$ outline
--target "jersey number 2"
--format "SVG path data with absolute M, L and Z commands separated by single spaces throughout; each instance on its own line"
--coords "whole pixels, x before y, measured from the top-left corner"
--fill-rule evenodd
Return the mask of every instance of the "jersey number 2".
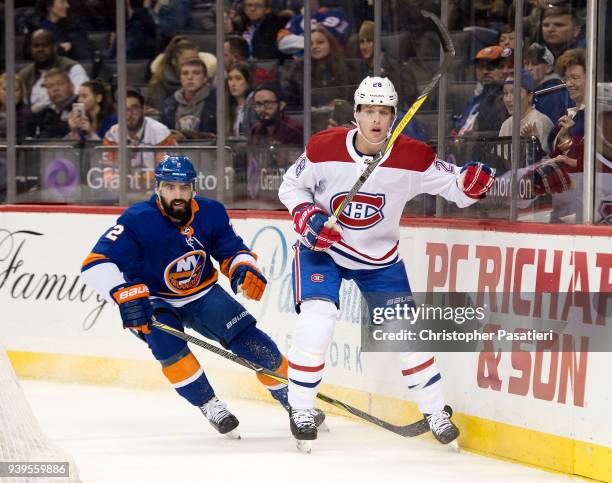
M 124 230 L 124 226 L 120 224 L 119 224 L 115 226 L 107 233 L 106 238 L 110 239 L 112 241 L 116 241 L 118 236 L 122 234 Z

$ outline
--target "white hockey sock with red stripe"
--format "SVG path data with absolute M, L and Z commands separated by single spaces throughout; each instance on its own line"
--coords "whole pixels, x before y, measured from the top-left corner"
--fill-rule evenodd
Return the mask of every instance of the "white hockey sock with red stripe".
M 308 300 L 301 303 L 301 311 L 297 318 L 292 340 L 292 344 L 288 354 L 289 403 L 293 409 L 309 409 L 314 407 L 314 402 L 318 388 L 322 378 L 327 350 L 332 340 L 334 324 L 337 313 L 336 307 L 332 302 L 321 300 Z
M 400 354 L 401 368 L 402 375 L 406 385 L 410 391 L 412 397 L 422 413 L 431 414 L 443 409 L 445 401 L 445 397 L 441 379 L 441 375 L 436 363 L 433 353 L 415 353 L 404 353 Z

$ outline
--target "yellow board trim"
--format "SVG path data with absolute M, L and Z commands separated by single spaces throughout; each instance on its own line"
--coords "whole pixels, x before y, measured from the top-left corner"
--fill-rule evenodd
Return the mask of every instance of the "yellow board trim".
M 460 444 L 463 449 L 546 469 L 612 483 L 612 448 L 506 424 L 456 412 L 453 418 L 461 430 Z M 8 355 L 19 377 L 65 382 L 123 386 L 147 389 L 167 389 L 171 387 L 163 376 L 159 362 L 80 355 L 13 351 L 8 351 Z M 417 419 L 421 416 L 415 405 L 410 402 L 339 386 L 323 384 L 320 390 L 396 424 Z M 263 400 L 272 400 L 268 392 L 251 371 L 206 368 L 207 375 L 219 393 L 244 398 Z M 334 407 L 326 405 L 325 409 L 330 412 L 347 415 Z

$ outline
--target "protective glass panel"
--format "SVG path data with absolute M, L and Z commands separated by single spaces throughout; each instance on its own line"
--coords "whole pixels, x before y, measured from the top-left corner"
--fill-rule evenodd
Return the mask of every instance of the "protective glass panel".
M 612 50 L 612 5 L 612 1 L 599 2 L 599 33 L 597 54 L 597 88 L 595 146 L 595 162 L 594 166 L 595 172 L 594 201 L 594 221 L 598 224 L 612 225 L 612 61 L 608 53 Z

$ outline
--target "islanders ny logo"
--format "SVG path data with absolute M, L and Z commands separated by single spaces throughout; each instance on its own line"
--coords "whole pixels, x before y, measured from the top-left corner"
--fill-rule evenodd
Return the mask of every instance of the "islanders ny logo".
M 202 275 L 206 259 L 206 253 L 202 250 L 195 250 L 187 253 L 169 263 L 166 268 L 164 274 L 164 278 L 167 286 L 176 294 L 187 295 L 197 290 L 202 280 Z
M 339 223 L 347 228 L 359 230 L 371 228 L 385 218 L 382 210 L 385 205 L 385 194 L 379 194 L 357 193 L 338 218 Z M 330 205 L 332 213 L 338 208 L 348 193 L 349 192 L 343 192 L 332 197 Z

